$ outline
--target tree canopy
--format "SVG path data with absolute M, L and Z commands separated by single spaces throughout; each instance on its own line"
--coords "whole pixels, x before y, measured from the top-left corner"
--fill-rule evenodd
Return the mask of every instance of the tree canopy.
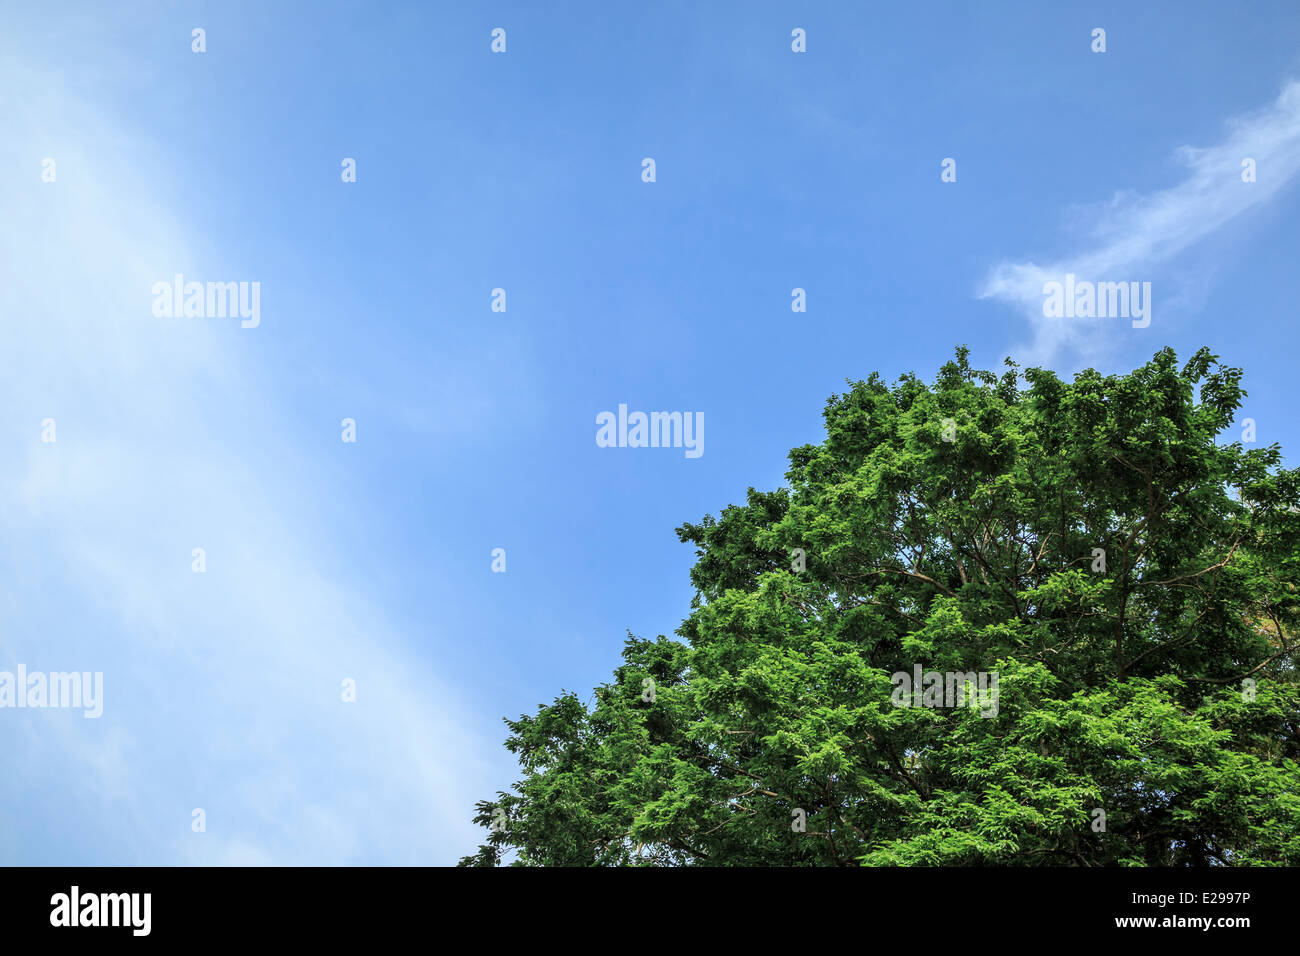
M 890 386 L 875 374 L 827 400 L 824 441 L 792 450 L 786 488 L 748 492 L 745 503 L 676 530 L 697 551 L 692 608 L 673 639 L 628 639 L 612 679 L 585 701 L 572 692 L 506 724 L 524 777 L 476 808 L 486 841 L 461 865 L 1300 865 L 1300 698 L 1295 661 L 1300 574 L 1300 471 L 1284 468 L 1280 449 L 1226 441 L 1242 402 L 1241 373 L 1203 348 L 1181 367 L 1170 348 L 1127 375 L 1081 371 L 1068 383 L 1049 370 L 1008 365 L 1003 374 L 973 369 L 961 347 L 930 384 L 908 374 Z M 897 694 L 897 677 L 926 672 L 997 676 L 996 707 L 983 709 Z

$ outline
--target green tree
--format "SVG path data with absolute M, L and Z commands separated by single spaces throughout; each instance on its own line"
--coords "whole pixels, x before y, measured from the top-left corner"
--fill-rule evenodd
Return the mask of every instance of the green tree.
M 792 450 L 786 489 L 748 492 L 747 501 L 676 531 L 697 549 L 692 610 L 674 639 L 627 639 L 622 664 L 586 704 L 572 692 L 506 725 L 524 774 L 513 790 L 477 806 L 487 839 L 466 865 L 1300 865 L 1300 695 L 1294 658 L 1300 575 L 1300 473 L 1282 467 L 1280 450 L 1218 443 L 1241 405 L 1240 374 L 1203 348 L 1182 369 L 1169 348 L 1127 376 L 1082 371 L 1069 384 L 1043 368 L 975 371 L 961 347 L 930 386 L 909 374 L 890 387 L 875 375 L 827 401 L 824 441 Z M 998 674 L 997 714 L 974 707 L 896 706 L 892 674 L 925 671 Z

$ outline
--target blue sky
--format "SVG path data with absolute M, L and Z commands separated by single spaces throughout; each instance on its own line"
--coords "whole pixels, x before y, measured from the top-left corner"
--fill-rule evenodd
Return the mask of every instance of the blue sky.
M 1059 370 L 1125 371 L 1168 344 L 1184 356 L 1205 344 L 1242 367 L 1259 443 L 1295 448 L 1300 138 L 1300 15 L 1291 4 L 1131 4 L 579 3 L 173 4 L 7 6 L 0 35 L 0 532 L 0 670 L 103 671 L 104 714 L 0 708 L 0 862 L 29 864 L 450 863 L 477 845 L 471 805 L 517 779 L 500 720 L 608 678 L 626 634 L 671 633 L 689 609 L 691 552 L 672 529 L 781 482 L 789 448 L 819 439 L 822 403 L 849 378 L 933 373 L 961 342 L 985 368 L 1008 356 Z M 1069 270 L 1153 283 L 1153 322 L 1045 320 L 1038 313 L 1042 276 Z M 225 318 L 155 318 L 150 287 L 181 272 L 187 280 L 260 282 L 260 326 Z M 618 408 L 703 412 L 706 450 L 597 448 L 595 416 Z M 807 313 L 791 312 L 792 288 L 807 289 Z M 508 31 L 504 55 L 489 50 L 494 27 Z M 1107 52 L 1090 51 L 1093 27 L 1107 30 Z M 957 160 L 957 182 L 940 182 L 943 158 Z M 807 53 L 791 52 L 793 28 L 807 30 Z M 1245 156 L 1257 159 L 1257 182 L 1240 181 Z M 357 182 L 341 182 L 342 158 L 356 159 Z M 341 442 L 341 419 L 356 420 L 357 442 Z M 491 311 L 491 289 L 506 289 L 507 311 Z M 342 679 L 356 680 L 357 702 L 341 702 Z M 642 158 L 656 159 L 656 182 L 641 181 Z M 206 53 L 191 52 L 193 28 L 206 30 Z M 194 547 L 206 549 L 207 571 L 190 570 Z M 507 572 L 491 572 L 496 547 L 506 549 Z M 192 832 L 192 809 L 205 809 L 206 832 Z M 56 420 L 57 441 L 41 442 L 44 419 Z

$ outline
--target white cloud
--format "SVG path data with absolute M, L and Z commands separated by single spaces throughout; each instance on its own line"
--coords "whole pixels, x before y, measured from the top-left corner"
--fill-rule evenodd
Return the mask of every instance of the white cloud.
M 1034 339 L 1024 350 L 1031 361 L 1048 362 L 1066 347 L 1094 353 L 1108 337 L 1097 334 L 1106 328 L 1119 329 L 1115 319 L 1051 319 L 1042 317 L 1044 283 L 1070 273 L 1090 281 L 1150 281 L 1151 269 L 1169 262 L 1185 249 L 1220 229 L 1233 218 L 1272 199 L 1300 174 L 1300 82 L 1291 81 L 1269 107 L 1229 120 L 1226 140 L 1208 148 L 1181 147 L 1176 154 L 1189 172 L 1176 186 L 1146 195 L 1120 191 L 1109 202 L 1083 210 L 1077 219 L 1092 242 L 1067 257 L 1041 265 L 1033 261 L 1004 261 L 991 270 L 979 292 L 979 297 L 1000 300 L 1018 307 L 1032 324 Z M 1257 182 L 1242 182 L 1242 160 L 1248 158 L 1256 160 Z M 1155 295 L 1157 322 L 1162 296 Z M 1174 300 L 1174 295 L 1163 296 L 1166 307 Z
M 62 93 L 54 79 L 7 60 L 0 70 L 2 86 L 31 92 L 8 103 L 0 131 L 6 225 L 0 233 L 0 429 L 9 452 L 0 458 L 0 532 L 6 543 L 0 605 L 9 613 L 0 667 L 20 660 L 35 669 L 104 671 L 105 715 L 97 721 L 66 713 L 1 712 L 0 803 L 12 818 L 38 820 L 56 782 L 55 806 L 92 837 L 99 856 L 82 855 L 78 839 L 49 843 L 43 854 L 8 840 L 5 854 L 36 863 L 446 863 L 475 842 L 472 804 L 496 782 L 478 754 L 499 750 L 499 733 L 477 725 L 463 699 L 436 674 L 436 648 L 421 649 L 394 628 L 356 580 L 340 577 L 329 534 L 330 515 L 340 507 L 319 452 L 302 446 L 247 366 L 257 358 L 237 320 L 158 320 L 151 316 L 151 283 L 195 268 L 196 225 L 183 224 L 157 198 L 177 193 L 156 177 L 165 151 L 109 123 L 96 105 Z M 282 437 L 271 461 L 248 450 L 246 422 Z M 243 279 L 239 263 L 205 251 L 203 264 L 225 263 L 224 279 Z M 190 548 L 208 548 L 208 573 L 190 572 Z M 40 159 L 56 157 L 58 182 L 40 183 Z M 344 676 L 359 683 L 355 706 L 339 700 Z M 190 832 L 191 808 L 207 810 L 207 833 Z M 39 424 L 55 417 L 58 441 L 42 445 Z

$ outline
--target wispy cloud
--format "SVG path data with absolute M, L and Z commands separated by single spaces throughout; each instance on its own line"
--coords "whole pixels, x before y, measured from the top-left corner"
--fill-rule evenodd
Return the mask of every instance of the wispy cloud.
M 0 458 L 1 612 L 0 665 L 104 672 L 105 712 L 98 721 L 67 713 L 0 711 L 0 811 L 30 832 L 21 843 L 0 842 L 4 862 L 50 863 L 446 863 L 472 843 L 471 806 L 495 782 L 478 755 L 496 749 L 498 732 L 477 725 L 466 702 L 436 674 L 438 635 L 403 635 L 353 576 L 328 531 L 341 502 L 331 485 L 330 449 L 298 442 L 277 397 L 256 386 L 257 349 L 235 320 L 155 320 L 150 313 L 150 284 L 178 272 L 238 278 L 247 266 L 197 248 L 203 240 L 161 197 L 175 194 L 157 161 L 144 172 L 137 157 L 159 155 L 81 98 L 60 92 L 57 79 L 5 59 L 0 86 L 31 91 L 0 122 L 6 227 L 0 234 L 0 356 L 0 431 L 10 452 Z M 57 159 L 57 183 L 40 183 L 40 159 Z M 207 573 L 190 572 L 190 551 L 207 548 Z M 40 443 L 40 421 L 55 418 L 57 442 Z M 191 809 L 207 811 L 207 833 L 191 832 Z M 342 679 L 357 681 L 357 703 L 341 702 Z
M 1099 351 L 1099 326 L 1115 327 L 1115 319 L 1044 318 L 1044 282 L 1061 280 L 1068 272 L 1088 281 L 1133 281 L 1150 278 L 1150 270 L 1162 266 L 1239 215 L 1272 199 L 1300 174 L 1300 81 L 1289 82 L 1275 101 L 1264 109 L 1229 119 L 1227 139 L 1214 147 L 1180 147 L 1176 154 L 1188 170 L 1186 178 L 1170 188 L 1145 195 L 1119 191 L 1109 202 L 1082 209 L 1077 220 L 1091 242 L 1071 255 L 1042 265 L 1031 260 L 1002 262 L 992 269 L 978 293 L 980 298 L 1001 300 L 1021 309 L 1033 328 L 1033 342 L 1017 352 L 1035 362 L 1049 362 L 1067 347 L 1086 353 Z M 1247 158 L 1255 160 L 1257 181 L 1244 183 L 1242 162 Z

